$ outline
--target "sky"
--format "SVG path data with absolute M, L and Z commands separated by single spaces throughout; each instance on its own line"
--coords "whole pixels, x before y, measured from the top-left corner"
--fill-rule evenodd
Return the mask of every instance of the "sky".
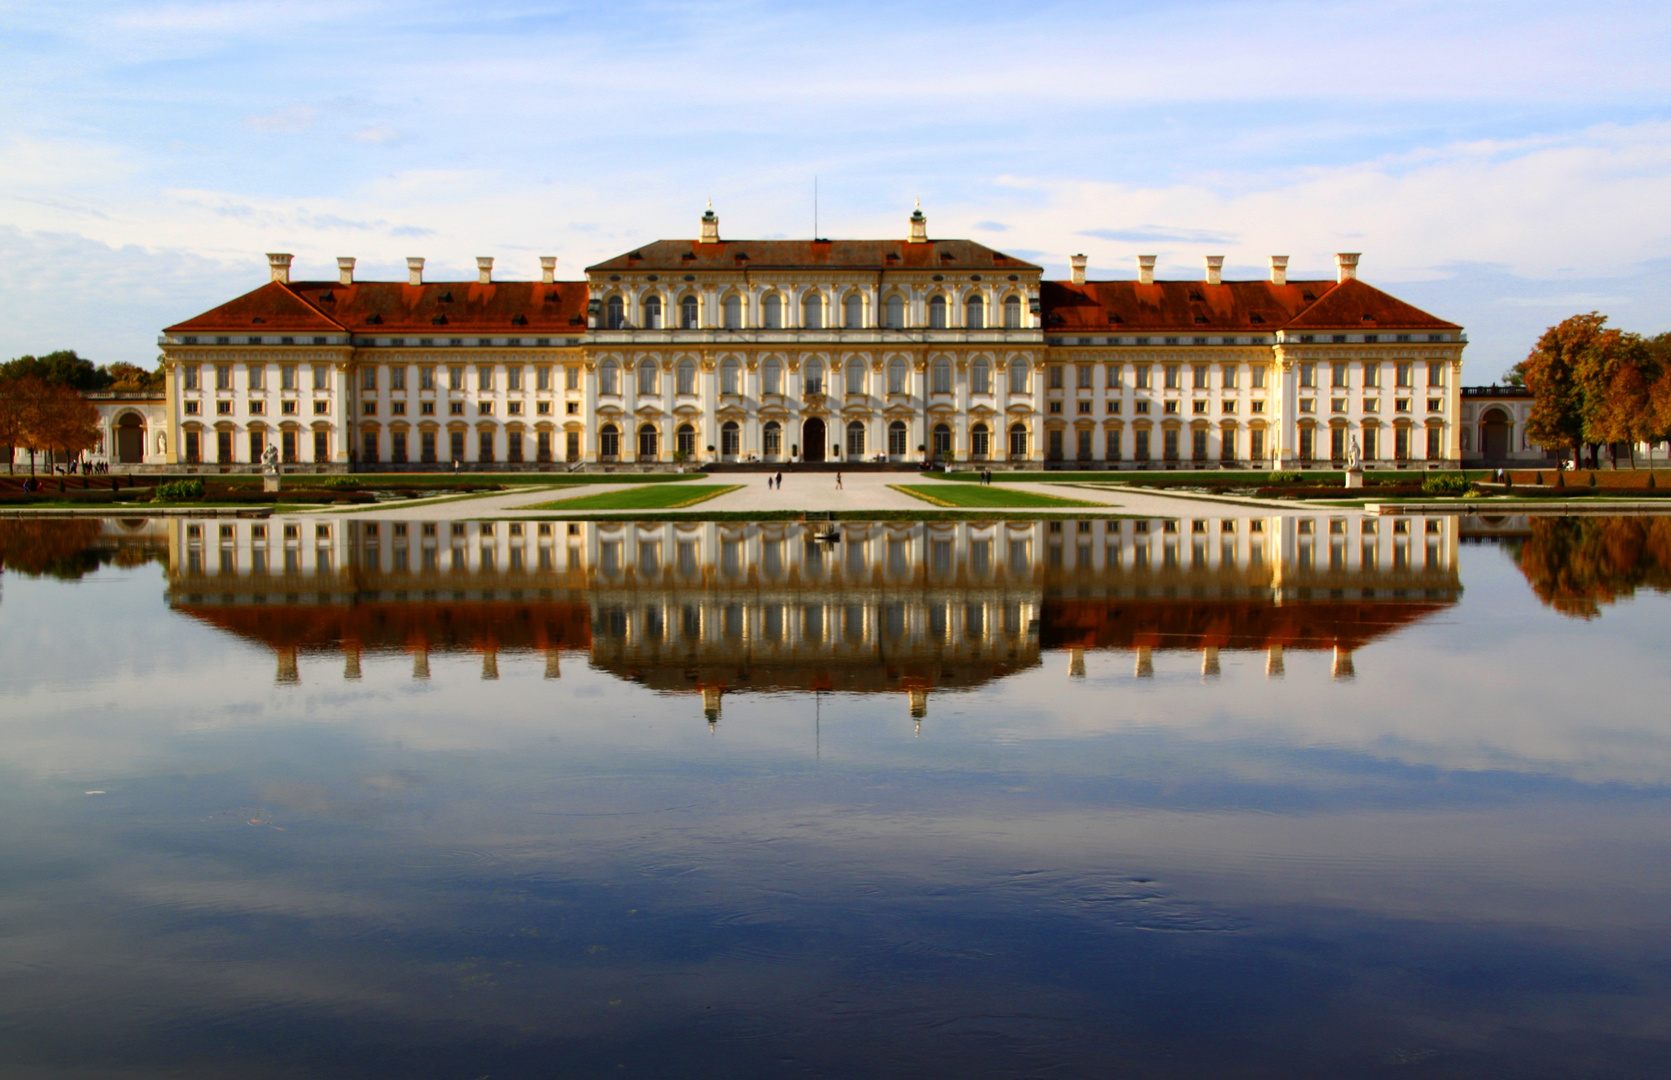
M 1489 383 L 1525 354 L 1543 329 L 1570 314 L 1599 309 L 1627 330 L 1671 331 L 1671 5 L 1609 2 L 1127 2 L 778 4 L 738 0 L 590 4 L 525 0 L 54 1 L 0 7 L 0 357 L 71 347 L 99 362 L 155 363 L 157 332 L 266 281 L 265 252 L 294 252 L 299 278 L 334 277 L 336 256 L 357 256 L 359 277 L 403 278 L 406 256 L 426 257 L 428 278 L 473 278 L 476 255 L 493 255 L 500 278 L 534 278 L 540 254 L 559 256 L 559 277 L 659 237 L 691 237 L 710 198 L 728 238 L 804 237 L 818 235 L 900 237 L 919 198 L 934 236 L 972 238 L 1065 275 L 1070 254 L 1088 254 L 1092 277 L 1134 278 L 1136 254 L 1158 254 L 1162 277 L 1200 278 L 1205 255 L 1226 255 L 1226 276 L 1264 276 L 1269 254 L 1289 254 L 1292 276 L 1332 277 L 1335 251 L 1363 251 L 1362 277 L 1470 330 L 1465 380 Z

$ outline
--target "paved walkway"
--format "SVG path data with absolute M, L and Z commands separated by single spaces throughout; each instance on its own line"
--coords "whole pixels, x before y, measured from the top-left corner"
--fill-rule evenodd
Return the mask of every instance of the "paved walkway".
M 946 480 L 930 474 L 864 472 L 843 475 L 840 489 L 834 474 L 785 472 L 782 490 L 768 488 L 766 473 L 739 473 L 681 482 L 678 487 L 709 484 L 739 485 L 741 489 L 683 510 L 648 511 L 644 513 L 742 513 L 826 511 L 930 511 L 942 509 L 890 488 L 895 484 L 962 486 L 968 482 Z M 468 517 L 551 516 L 557 509 L 523 510 L 535 504 L 635 488 L 635 484 L 589 484 L 554 488 L 525 488 L 483 496 L 443 500 L 428 504 L 388 503 L 337 511 L 360 517 L 411 520 L 445 520 Z M 1134 489 L 1098 489 L 1058 483 L 1029 482 L 998 485 L 1023 491 L 1097 503 L 1109 511 L 1147 516 L 1265 517 L 1283 511 L 1276 506 L 1255 505 Z M 1007 509 L 1020 513 L 1033 508 L 968 508 L 962 511 L 974 515 Z M 572 511 L 575 518 L 598 514 L 618 514 L 632 511 Z

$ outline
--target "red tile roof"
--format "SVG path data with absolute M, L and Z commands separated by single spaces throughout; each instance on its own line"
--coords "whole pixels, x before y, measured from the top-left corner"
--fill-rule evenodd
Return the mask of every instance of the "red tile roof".
M 1214 285 L 1204 282 L 1160 281 L 1147 285 L 1134 281 L 1095 281 L 1080 285 L 1059 281 L 1041 282 L 1041 299 L 1046 333 L 1269 333 L 1281 329 L 1373 331 L 1379 329 L 1461 329 L 1456 324 L 1445 322 L 1354 278 L 1340 284 L 1333 281 L 1291 281 L 1281 286 L 1265 281 L 1230 281 Z
M 587 268 L 587 273 L 615 271 L 676 271 L 809 268 L 876 270 L 897 269 L 963 271 L 1038 271 L 1042 268 L 968 240 L 934 240 L 916 243 L 900 240 L 737 240 L 703 243 L 697 240 L 660 240 Z
M 587 283 L 566 281 L 549 284 L 534 282 L 434 282 L 415 286 L 397 282 L 357 282 L 348 286 L 332 282 L 271 283 L 197 317 L 168 328 L 167 333 L 258 333 L 290 330 L 321 333 L 349 331 L 358 334 L 490 335 L 579 334 L 586 328 Z

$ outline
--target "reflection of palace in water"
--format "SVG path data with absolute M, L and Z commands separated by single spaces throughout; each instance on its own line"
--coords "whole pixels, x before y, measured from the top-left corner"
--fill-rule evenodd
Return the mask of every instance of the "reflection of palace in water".
M 723 693 L 780 690 L 900 693 L 921 717 L 930 691 L 969 689 L 1040 663 L 1041 648 L 1068 650 L 1070 675 L 1083 675 L 1085 650 L 1129 650 L 1139 676 L 1151 674 L 1156 650 L 1199 652 L 1204 676 L 1218 675 L 1220 650 L 1262 650 L 1269 674 L 1282 673 L 1284 650 L 1332 650 L 1336 677 L 1350 677 L 1356 649 L 1457 600 L 1456 518 L 1320 515 L 1303 517 L 1131 519 L 976 522 L 799 523 L 480 521 L 377 521 L 331 516 L 179 520 L 170 524 L 170 603 L 179 611 L 275 649 L 280 681 L 295 681 L 301 651 L 342 651 L 347 678 L 358 678 L 363 650 L 410 652 L 415 677 L 427 679 L 432 652 L 479 652 L 483 678 L 497 678 L 501 656 L 543 656 L 547 677 L 561 676 L 561 653 L 585 650 L 593 666 L 659 691 L 701 693 L 709 718 L 717 718 Z

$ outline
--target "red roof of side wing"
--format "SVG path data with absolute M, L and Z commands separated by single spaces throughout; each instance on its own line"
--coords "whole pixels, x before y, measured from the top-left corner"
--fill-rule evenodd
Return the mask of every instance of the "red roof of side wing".
M 588 293 L 586 282 L 565 281 L 550 284 L 520 281 L 482 283 L 474 282 L 438 282 L 413 285 L 396 282 L 360 282 L 344 286 L 329 282 L 304 282 L 291 285 L 296 294 L 356 334 L 492 335 L 549 334 L 577 334 L 584 331 Z
M 1285 325 L 1336 286 L 1332 281 L 1295 281 L 1279 286 L 1266 281 L 1235 281 L 1216 284 L 1185 281 L 1158 281 L 1150 284 L 1128 281 L 1094 281 L 1079 285 L 1058 281 L 1041 282 L 1041 298 L 1046 332 L 1074 332 L 1271 333 Z
M 587 272 L 707 270 L 835 268 L 853 270 L 913 269 L 1038 271 L 1039 267 L 969 240 L 933 240 L 915 243 L 902 240 L 736 240 L 707 243 L 695 240 L 659 240 L 587 268 Z
M 289 331 L 325 333 L 343 331 L 343 327 L 295 295 L 285 284 L 274 281 L 191 319 L 168 328 L 166 333 L 255 333 Z
M 1354 277 L 1334 287 L 1293 319 L 1285 329 L 1323 329 L 1344 330 L 1405 329 L 1460 330 L 1459 325 L 1440 319 Z

